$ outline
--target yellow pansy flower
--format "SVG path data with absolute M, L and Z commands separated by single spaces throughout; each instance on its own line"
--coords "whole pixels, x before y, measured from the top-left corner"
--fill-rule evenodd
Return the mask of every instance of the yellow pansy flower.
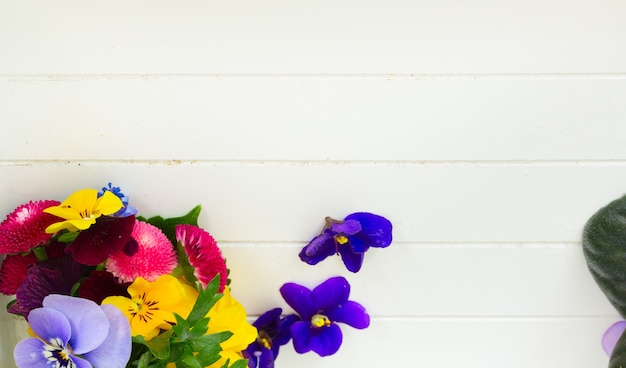
M 102 196 L 98 197 L 98 191 L 94 189 L 83 189 L 75 192 L 59 205 L 46 208 L 43 212 L 65 219 L 65 221 L 57 222 L 50 225 L 46 228 L 45 233 L 52 234 L 64 229 L 73 232 L 79 231 L 87 229 L 96 222 L 96 219 L 103 215 L 109 215 L 115 213 L 123 207 L 122 200 L 110 191 L 105 191 Z
M 131 336 L 142 335 L 147 342 L 159 334 L 162 328 L 166 330 L 171 328 L 171 323 L 175 323 L 174 312 L 186 319 L 191 311 L 199 293 L 194 288 L 171 275 L 162 275 L 154 282 L 149 282 L 140 276 L 129 286 L 127 290 L 131 298 L 120 296 L 111 296 L 104 299 L 102 304 L 111 304 L 121 310 L 128 319 L 131 327 Z

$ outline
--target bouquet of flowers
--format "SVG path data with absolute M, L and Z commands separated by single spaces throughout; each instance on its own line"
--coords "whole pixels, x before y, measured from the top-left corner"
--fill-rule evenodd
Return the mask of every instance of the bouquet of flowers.
M 202 207 L 197 206 L 186 214 L 177 218 L 141 217 L 120 189 L 109 184 L 101 190 L 83 189 L 75 192 L 62 202 L 51 200 L 30 201 L 14 209 L 0 225 L 0 254 L 5 255 L 0 268 L 0 292 L 16 297 L 7 307 L 8 312 L 22 317 L 29 323 L 28 336 L 14 347 L 14 359 L 18 368 L 52 367 L 75 368 L 205 368 L 243 368 L 274 367 L 279 347 L 292 341 L 297 353 L 313 351 L 322 356 L 335 354 L 343 341 L 338 322 L 361 329 L 369 326 L 370 318 L 362 305 L 349 299 L 350 285 L 344 277 L 332 277 L 313 289 L 294 283 L 285 283 L 280 289 L 280 294 L 295 313 L 284 315 L 281 308 L 270 309 L 250 324 L 244 307 L 230 293 L 229 269 L 214 238 L 196 223 Z M 349 271 L 358 272 L 368 247 L 387 247 L 391 242 L 391 223 L 383 217 L 360 211 L 340 221 L 328 218 L 322 232 L 300 251 L 300 259 L 313 265 L 333 254 L 340 254 Z

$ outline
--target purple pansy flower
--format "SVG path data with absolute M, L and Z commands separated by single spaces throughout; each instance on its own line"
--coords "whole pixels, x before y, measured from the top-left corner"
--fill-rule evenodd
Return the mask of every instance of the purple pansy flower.
M 609 327 L 603 336 L 602 341 L 602 345 L 603 349 L 608 356 L 610 356 L 617 343 L 617 342 L 622 335 L 626 329 L 626 321 L 618 321 Z
M 44 299 L 43 307 L 32 310 L 29 315 L 29 323 L 32 330 L 38 337 L 24 339 L 17 344 L 14 350 L 14 357 L 16 364 L 19 368 L 58 367 L 63 368 L 124 368 L 130 357 L 132 344 L 131 345 L 130 327 L 124 314 L 115 307 L 108 305 L 100 306 L 89 300 L 61 295 L 49 295 Z
M 363 329 L 369 326 L 370 318 L 363 306 L 356 302 L 348 300 L 350 289 L 350 285 L 344 277 L 334 277 L 327 280 L 312 290 L 294 283 L 286 283 L 280 289 L 281 294 L 285 300 L 300 316 L 302 320 L 293 323 L 290 328 L 295 352 L 302 354 L 312 350 L 321 356 L 328 356 L 337 352 L 342 342 L 342 332 L 336 322 L 344 323 L 358 329 Z
M 274 308 L 260 315 L 253 324 L 258 329 L 258 336 L 256 340 L 250 344 L 244 352 L 244 357 L 248 359 L 248 368 L 273 368 L 279 351 L 279 347 L 288 343 L 291 338 L 289 329 L 292 324 L 300 319 L 297 315 L 293 314 L 282 317 L 282 308 Z
M 392 243 L 392 225 L 389 220 L 381 216 L 364 212 L 357 212 L 349 215 L 342 221 L 337 220 L 327 217 L 325 226 L 320 235 L 312 239 L 310 243 L 303 248 L 299 255 L 301 260 L 311 265 L 315 265 L 333 254 L 340 254 L 344 263 L 349 271 L 358 272 L 362 265 L 365 252 L 371 247 L 385 248 Z

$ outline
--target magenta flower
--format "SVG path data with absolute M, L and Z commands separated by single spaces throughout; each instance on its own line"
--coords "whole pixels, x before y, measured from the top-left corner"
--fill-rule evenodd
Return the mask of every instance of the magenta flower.
M 4 259 L 0 268 L 0 292 L 5 295 L 14 295 L 25 278 L 30 267 L 39 260 L 37 258 L 32 252 L 25 255 L 20 254 L 8 255 Z
M 342 344 L 342 333 L 337 323 L 344 323 L 358 329 L 363 329 L 368 327 L 370 323 L 370 318 L 362 304 L 348 300 L 350 289 L 350 285 L 344 277 L 332 277 L 312 290 L 294 283 L 286 283 L 280 289 L 281 294 L 286 302 L 300 316 L 301 321 L 296 322 L 290 327 L 294 348 L 297 353 L 302 354 L 312 350 L 321 356 L 327 356 L 336 353 Z
M 59 205 L 60 202 L 52 200 L 45 200 L 43 201 L 31 201 L 18 207 L 11 213 L 6 218 L 0 225 L 0 254 L 8 254 L 26 252 L 37 246 L 43 245 L 51 239 L 52 234 L 46 234 L 45 229 L 51 224 L 60 221 L 58 217 L 42 212 L 47 207 Z
M 135 221 L 134 227 L 130 237 L 137 245 L 136 252 L 130 256 L 121 251 L 113 255 L 107 260 L 106 269 L 119 279 L 122 282 L 132 282 L 138 277 L 142 277 L 148 281 L 153 282 L 161 275 L 171 273 L 178 263 L 176 253 L 173 245 L 162 231 L 158 228 L 148 223 L 140 221 Z
M 385 248 L 392 243 L 392 223 L 382 216 L 364 212 L 357 212 L 349 215 L 342 221 L 336 220 L 329 217 L 326 218 L 326 225 L 320 234 L 311 240 L 301 251 L 299 255 L 301 260 L 311 265 L 315 265 L 333 254 L 340 254 L 347 269 L 352 272 L 358 272 L 362 265 L 365 252 L 371 247 Z
M 16 364 L 19 368 L 58 367 L 75 368 L 89 368 L 93 367 L 124 368 L 130 357 L 131 351 L 131 344 L 130 327 L 126 318 L 116 307 L 108 305 L 99 306 L 90 300 L 61 295 L 50 295 L 43 300 L 43 307 L 32 310 L 29 315 L 29 323 L 32 330 L 38 337 L 24 339 L 17 344 L 14 350 L 14 357 Z
M 175 230 L 177 243 L 182 246 L 188 258 L 188 262 L 194 269 L 193 273 L 204 288 L 216 275 L 220 274 L 220 283 L 219 292 L 222 292 L 227 282 L 227 269 L 225 261 L 217 244 L 213 237 L 206 231 L 194 225 L 181 224 L 176 226 Z

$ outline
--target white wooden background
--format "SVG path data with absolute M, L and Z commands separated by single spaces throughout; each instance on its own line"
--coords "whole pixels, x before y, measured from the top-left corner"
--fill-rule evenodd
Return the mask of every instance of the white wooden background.
M 597 209 L 626 192 L 626 3 L 619 0 L 574 1 L 558 0 L 494 1 L 319 0 L 45 1 L 1 1 L 0 8 L 0 216 L 31 198 L 63 198 L 75 189 L 113 183 L 122 187 L 143 215 L 179 215 L 199 202 L 204 208 L 200 223 L 218 239 L 231 266 L 234 292 L 253 316 L 281 303 L 278 287 L 289 280 L 313 286 L 330 276 L 345 275 L 353 285 L 352 298 L 365 304 L 374 319 L 364 332 L 345 328 L 345 344 L 335 356 L 323 359 L 311 354 L 298 356 L 290 345 L 282 348 L 277 367 L 405 366 L 414 367 L 604 367 L 608 361 L 600 347 L 601 334 L 619 317 L 595 285 L 585 266 L 580 241 L 583 224 Z M 371 249 L 359 274 L 349 274 L 336 257 L 313 267 L 300 263 L 296 253 L 321 228 L 324 216 L 341 217 L 353 211 L 371 211 L 388 217 L 394 224 L 395 241 L 389 249 Z M 11 366 L 12 337 L 10 317 L 1 317 L 1 367 Z

